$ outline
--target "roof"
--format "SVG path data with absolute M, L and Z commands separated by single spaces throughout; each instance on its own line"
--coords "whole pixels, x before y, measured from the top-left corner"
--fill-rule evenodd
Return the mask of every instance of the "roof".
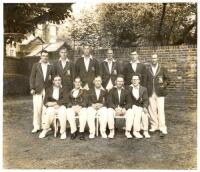
M 36 40 L 37 40 L 37 39 L 41 41 L 41 43 L 45 43 L 44 40 L 41 40 L 43 39 L 38 36 L 37 37 L 31 36 L 27 39 L 24 39 L 21 44 L 22 45 L 27 45 Z
M 36 46 L 31 52 L 32 53 L 29 53 L 26 57 L 40 56 L 40 52 L 43 50 L 45 50 L 49 52 L 53 52 L 57 51 L 63 46 L 67 43 L 63 41 L 60 42 L 54 43 L 50 43 Z

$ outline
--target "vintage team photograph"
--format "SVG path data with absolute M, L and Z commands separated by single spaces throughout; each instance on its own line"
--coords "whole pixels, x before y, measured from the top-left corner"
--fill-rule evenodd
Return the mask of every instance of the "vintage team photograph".
M 162 2 L 155 3 L 115 2 L 78 1 L 69 3 L 3 3 L 3 131 L 2 151 L 3 163 L 3 169 L 98 169 L 164 170 L 197 170 L 197 2 L 172 3 Z

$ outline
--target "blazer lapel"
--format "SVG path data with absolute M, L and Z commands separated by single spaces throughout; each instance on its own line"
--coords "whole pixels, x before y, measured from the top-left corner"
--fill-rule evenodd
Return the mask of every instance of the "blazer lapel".
M 44 78 L 42 70 L 41 63 L 38 64 L 38 69 L 41 74 L 41 75 L 44 81 Z
M 116 62 L 112 62 L 112 66 L 111 73 L 114 71 L 116 66 Z
M 93 66 L 93 60 L 91 59 L 90 58 L 89 63 L 88 72 Z
M 70 63 L 67 61 L 64 69 L 64 73 L 66 73 L 69 68 Z
M 142 97 L 143 90 L 141 86 L 139 86 L 139 98 Z
M 46 77 L 48 77 L 50 69 L 50 65 L 47 65 L 47 70 L 45 78 L 45 82 L 48 78 Z
M 159 64 L 155 75 L 155 76 L 159 73 L 160 69 L 160 65 Z
M 107 63 L 105 60 L 104 65 L 108 73 L 110 73 L 108 65 L 108 61 Z
M 59 59 L 58 64 L 59 68 L 61 72 L 62 73 L 63 73 L 63 69 L 61 61 Z

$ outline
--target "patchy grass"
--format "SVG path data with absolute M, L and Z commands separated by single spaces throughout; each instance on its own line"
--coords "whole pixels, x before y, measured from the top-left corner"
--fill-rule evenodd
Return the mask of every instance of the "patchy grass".
M 92 140 L 88 140 L 88 130 L 86 136 L 86 141 L 82 141 L 78 139 L 71 141 L 68 127 L 67 132 L 68 138 L 65 140 L 61 140 L 53 137 L 53 131 L 49 132 L 48 137 L 43 139 L 38 138 L 39 133 L 33 134 L 31 133 L 32 127 L 32 102 L 31 97 L 18 97 L 4 99 L 3 142 L 3 166 L 7 169 L 89 169 L 87 168 L 96 169 L 197 169 L 197 137 L 196 110 L 190 110 L 166 109 L 166 120 L 169 134 L 163 139 L 159 138 L 159 132 L 152 135 L 151 139 L 143 139 L 139 140 L 133 139 L 129 140 L 124 137 L 124 132 L 121 128 L 123 120 L 116 122 L 119 128 L 116 132 L 115 139 L 103 139 L 99 136 Z

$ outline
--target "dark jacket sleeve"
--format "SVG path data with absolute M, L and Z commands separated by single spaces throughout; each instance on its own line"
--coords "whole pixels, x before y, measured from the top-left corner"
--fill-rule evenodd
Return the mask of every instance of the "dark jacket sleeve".
M 143 99 L 144 103 L 143 101 L 143 107 L 148 108 L 149 102 L 147 90 L 148 89 L 144 88 Z
M 107 103 L 109 108 L 112 108 L 114 109 L 118 106 L 114 105 L 113 100 L 113 90 L 110 90 L 107 96 Z
M 32 68 L 32 69 L 29 81 L 30 87 L 30 89 L 35 89 L 35 84 L 36 70 L 37 64 L 34 64 Z
M 163 80 L 164 78 L 163 84 L 165 88 L 169 85 L 170 80 L 168 72 L 164 67 L 163 70 Z
M 48 107 L 47 106 L 46 103 L 50 102 L 49 101 L 49 97 L 50 93 L 49 94 L 49 89 L 47 89 L 45 94 L 44 101 L 44 106 Z
M 75 64 L 75 69 L 76 77 L 80 75 L 80 59 L 77 59 L 76 63 Z
M 147 69 L 145 64 L 143 64 L 142 73 L 142 83 L 145 88 L 147 85 Z
M 88 94 L 86 90 L 84 90 L 82 97 L 82 101 L 80 105 L 80 106 L 85 107 L 89 106 L 88 105 Z
M 101 74 L 100 71 L 100 65 L 98 60 L 96 58 L 95 61 L 95 70 L 96 68 L 95 73 L 96 77 L 97 76 Z
M 75 65 L 72 61 L 71 63 L 71 69 L 72 75 L 71 73 L 72 79 L 73 82 L 76 76 L 76 72 Z
M 130 90 L 126 90 L 126 98 L 125 96 L 126 100 L 126 103 L 125 108 L 127 109 L 131 108 L 131 95 L 130 97 L 131 93 L 130 95 Z

